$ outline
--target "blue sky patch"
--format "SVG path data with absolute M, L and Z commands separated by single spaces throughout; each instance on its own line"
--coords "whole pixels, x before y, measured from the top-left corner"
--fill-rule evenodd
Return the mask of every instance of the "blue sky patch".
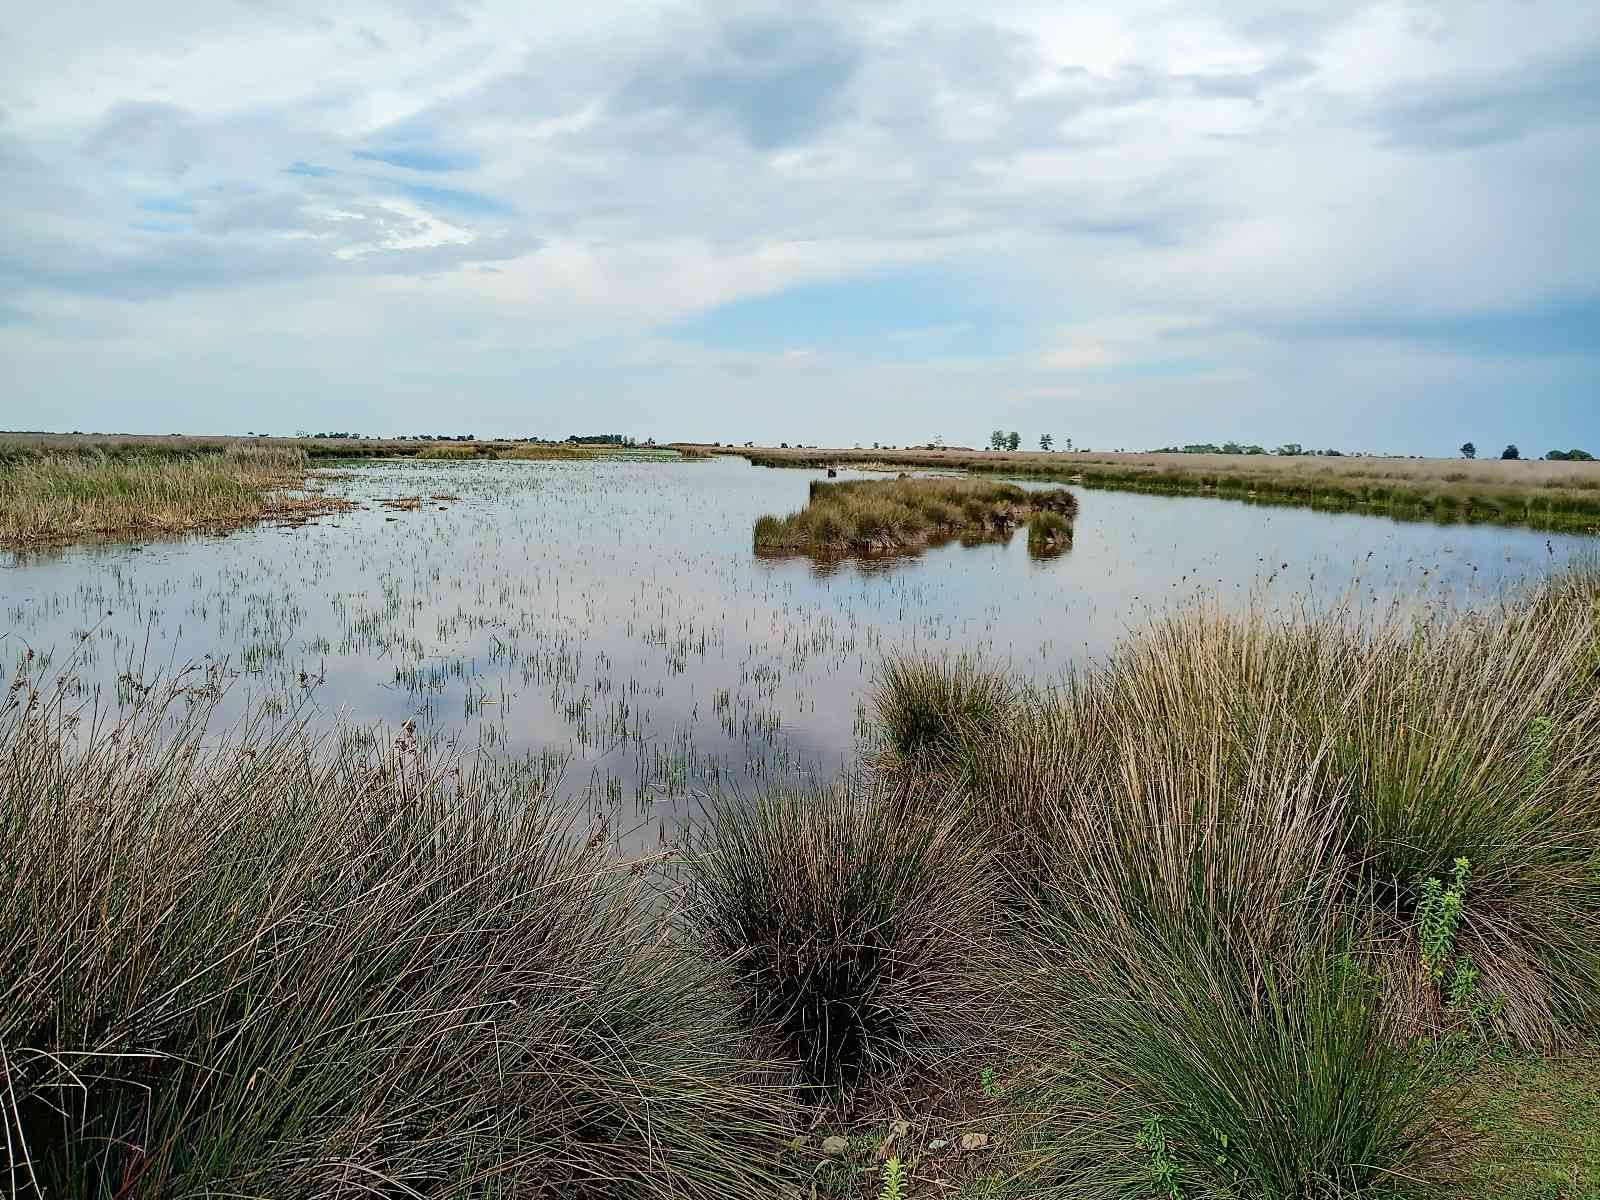
M 480 164 L 480 157 L 470 152 L 456 152 L 418 148 L 398 148 L 378 150 L 355 150 L 352 157 L 359 160 L 377 162 L 405 169 L 422 172 L 448 172 L 472 169 Z
M 712 348 L 756 352 L 779 352 L 790 349 L 843 350 L 879 358 L 986 357 L 1024 352 L 1037 344 L 1034 332 L 975 279 L 945 267 L 911 267 L 847 279 L 795 286 L 770 295 L 734 301 L 675 322 L 663 331 L 671 338 Z
M 465 213 L 489 215 L 505 215 L 511 211 L 508 207 L 492 197 L 480 193 L 418 184 L 402 184 L 396 186 L 401 193 L 426 206 Z

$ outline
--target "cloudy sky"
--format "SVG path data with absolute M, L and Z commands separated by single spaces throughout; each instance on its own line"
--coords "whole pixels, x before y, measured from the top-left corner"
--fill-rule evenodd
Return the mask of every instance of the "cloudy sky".
M 0 427 L 121 431 L 601 432 L 712 440 L 981 443 L 996 425 L 1104 449 L 1232 438 L 1419 453 L 1600 443 L 1600 5 L 1579 0 L 1089 0 L 986 4 L 883 0 L 776 5 L 462 0 L 82 0 L 44 5 L 0 0 Z

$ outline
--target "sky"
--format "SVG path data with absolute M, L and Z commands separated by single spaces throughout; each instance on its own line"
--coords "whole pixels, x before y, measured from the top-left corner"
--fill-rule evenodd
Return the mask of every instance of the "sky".
M 1420 454 L 1600 446 L 1600 5 L 1576 0 L 1033 0 L 529 4 L 524 0 L 84 0 L 46 5 L 0 0 L 0 428 L 125 432 L 600 433 L 725 442 L 984 444 L 995 427 L 1105 450 L 1224 440 Z

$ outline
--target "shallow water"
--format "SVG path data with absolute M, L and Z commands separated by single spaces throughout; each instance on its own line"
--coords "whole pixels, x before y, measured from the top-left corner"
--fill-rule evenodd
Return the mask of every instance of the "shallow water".
M 824 564 L 754 556 L 751 529 L 757 515 L 800 508 L 818 471 L 755 468 L 736 458 L 703 462 L 376 462 L 327 485 L 366 507 L 301 528 L 267 527 L 143 546 L 85 547 L 0 564 L 0 652 L 12 663 L 29 647 L 52 656 L 51 671 L 71 676 L 80 699 L 112 703 L 190 664 L 213 664 L 230 680 L 221 716 L 253 706 L 392 729 L 407 720 L 458 745 L 540 755 L 568 789 L 638 802 L 641 819 L 671 824 L 697 793 L 720 787 L 749 789 L 781 776 L 833 774 L 853 759 L 865 723 L 868 686 L 885 652 L 975 650 L 1039 682 L 1108 651 L 1123 634 L 1179 600 L 1212 594 L 1233 605 L 1328 605 L 1351 593 L 1366 603 L 1477 604 L 1594 548 L 1594 539 L 1498 527 L 1440 526 L 1207 499 L 1082 490 L 1074 547 L 1054 559 L 1030 558 L 1023 530 L 1004 543 L 941 546 L 909 558 Z M 419 511 L 387 511 L 377 499 L 422 495 Z

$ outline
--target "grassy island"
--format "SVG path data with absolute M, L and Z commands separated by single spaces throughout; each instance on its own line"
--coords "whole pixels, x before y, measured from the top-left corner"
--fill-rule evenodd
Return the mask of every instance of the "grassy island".
M 1035 549 L 1061 547 L 1070 544 L 1077 500 L 1067 489 L 1031 491 L 1014 484 L 980 480 L 933 478 L 812 482 L 807 507 L 786 517 L 762 516 L 755 524 L 754 539 L 756 551 L 825 554 L 892 553 L 955 537 L 982 539 L 1006 536 L 1019 524 L 1035 520 L 1042 524 Z

